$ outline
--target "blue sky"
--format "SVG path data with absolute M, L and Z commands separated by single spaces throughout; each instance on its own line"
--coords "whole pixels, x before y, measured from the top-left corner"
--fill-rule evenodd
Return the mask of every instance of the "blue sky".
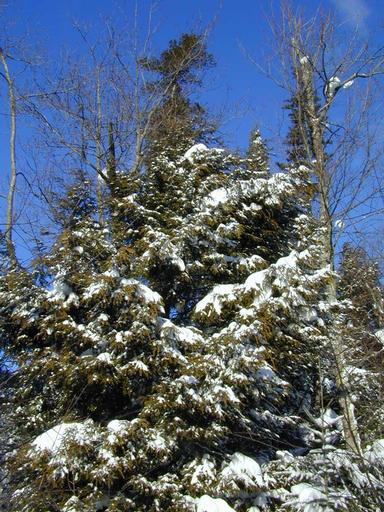
M 161 0 L 156 2 L 148 0 L 136 0 L 144 28 L 150 6 L 154 5 L 154 24 L 157 28 L 153 39 L 155 48 L 164 48 L 170 39 L 174 38 L 184 31 L 213 23 L 208 47 L 217 60 L 217 67 L 210 77 L 204 99 L 213 106 L 226 112 L 223 129 L 228 142 L 244 147 L 249 129 L 257 123 L 262 129 L 265 136 L 273 142 L 282 122 L 281 106 L 286 94 L 261 74 L 245 55 L 244 48 L 255 61 L 262 62 L 271 49 L 271 32 L 266 18 L 272 9 L 278 9 L 279 0 Z M 41 40 L 43 45 L 50 50 L 51 59 L 55 59 L 64 48 L 76 47 L 80 43 L 73 29 L 74 20 L 93 28 L 95 32 L 102 26 L 102 18 L 109 17 L 118 25 L 123 18 L 132 19 L 136 1 L 80 0 L 13 0 L 12 11 L 16 13 L 18 22 L 15 27 L 16 31 L 30 30 L 33 37 Z M 339 23 L 352 28 L 358 25 L 363 38 L 370 37 L 376 45 L 380 43 L 377 31 L 384 25 L 383 0 L 329 0 L 322 2 L 307 0 L 293 0 L 292 6 L 304 9 L 309 15 L 319 8 L 334 9 Z
M 213 24 L 207 46 L 216 59 L 217 65 L 208 78 L 203 98 L 208 107 L 223 113 L 222 135 L 226 143 L 242 149 L 246 146 L 250 129 L 258 125 L 274 154 L 278 152 L 286 127 L 282 106 L 287 94 L 257 69 L 247 56 L 247 51 L 255 62 L 263 63 L 273 47 L 272 35 L 267 21 L 271 8 L 277 11 L 280 2 L 275 0 L 160 0 L 156 2 L 148 0 L 54 0 L 8 0 L 2 12 L 8 20 L 8 32 L 12 35 L 30 32 L 28 40 L 32 48 L 40 45 L 46 48 L 48 61 L 60 63 L 60 53 L 80 48 L 81 44 L 73 28 L 74 20 L 88 27 L 96 34 L 103 28 L 103 19 L 107 17 L 124 31 L 124 19 L 132 21 L 134 9 L 137 2 L 141 26 L 145 28 L 150 5 L 155 5 L 152 24 L 156 28 L 153 38 L 154 52 L 165 48 L 169 40 L 178 37 L 182 32 Z M 383 0 L 327 0 L 321 3 L 308 0 L 292 0 L 293 8 L 303 8 L 308 16 L 320 8 L 334 10 L 337 22 L 345 31 L 346 37 L 357 26 L 362 40 L 369 39 L 374 47 L 382 45 L 384 30 Z M 0 165 L 2 169 L 8 169 L 6 121 L 0 128 Z M 0 175 L 0 192 L 6 190 L 7 176 L 3 171 Z M 0 113 L 4 112 L 5 90 L 0 87 Z M 25 128 L 21 125 L 19 129 L 19 142 L 23 136 Z M 23 167 L 23 155 L 19 151 L 19 166 Z M 0 211 L 4 211 L 2 203 Z

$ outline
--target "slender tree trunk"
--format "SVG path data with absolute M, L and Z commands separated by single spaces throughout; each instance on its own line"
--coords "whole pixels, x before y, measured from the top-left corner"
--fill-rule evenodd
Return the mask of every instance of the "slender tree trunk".
M 102 157 L 101 134 L 102 117 L 101 106 L 100 73 L 100 68 L 98 65 L 96 75 L 96 107 L 97 111 L 96 116 L 97 116 L 95 140 L 96 144 L 96 159 L 97 181 L 97 188 L 96 192 L 97 202 L 99 221 L 100 225 L 103 225 L 104 221 L 103 187 L 102 176 Z
M 11 78 L 7 62 L 2 49 L 0 49 L 0 59 L 3 65 L 5 78 L 7 83 L 9 100 L 10 120 L 10 135 L 9 140 L 10 162 L 10 175 L 7 199 L 5 237 L 6 246 L 11 266 L 16 269 L 19 265 L 16 255 L 13 239 L 13 223 L 14 205 L 17 173 L 16 170 L 16 150 L 15 146 L 16 132 L 16 101 L 14 91 L 14 83 Z
M 330 177 L 326 167 L 326 155 L 323 128 L 327 117 L 328 109 L 327 104 L 320 110 L 316 105 L 316 100 L 311 67 L 307 60 L 300 59 L 300 55 L 296 54 L 296 62 L 300 62 L 301 70 L 301 79 L 304 89 L 304 104 L 300 107 L 306 110 L 306 119 L 310 130 L 313 159 L 313 172 L 317 180 L 320 206 L 319 221 L 322 232 L 323 255 L 321 264 L 334 270 L 333 226 L 332 215 L 329 208 Z M 332 349 L 335 361 L 337 384 L 341 394 L 339 402 L 343 417 L 343 428 L 345 441 L 348 447 L 357 454 L 361 453 L 360 441 L 357 422 L 354 412 L 354 407 L 350 396 L 346 369 L 347 363 L 345 359 L 345 347 L 340 330 L 341 326 L 336 325 L 331 334 Z M 337 288 L 336 279 L 332 277 L 327 289 L 327 299 L 330 304 L 337 302 Z

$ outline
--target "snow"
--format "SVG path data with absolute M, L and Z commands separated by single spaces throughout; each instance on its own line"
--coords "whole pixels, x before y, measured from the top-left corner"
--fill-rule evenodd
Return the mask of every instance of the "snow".
M 331 96 L 331 98 L 334 94 L 336 90 L 336 89 L 340 87 L 341 83 L 340 79 L 336 76 L 332 76 L 329 80 L 328 82 L 326 92 L 327 90 L 327 95 Z
M 364 453 L 365 458 L 372 464 L 376 464 L 378 463 L 382 465 L 384 465 L 384 439 L 378 439 L 373 442 L 372 445 L 368 446 Z
M 326 495 L 318 489 L 307 483 L 303 482 L 298 484 L 291 487 L 291 493 L 298 498 L 289 503 L 300 507 L 303 512 L 324 512 L 324 504 L 328 501 Z
M 38 436 L 31 444 L 36 450 L 41 451 L 47 450 L 53 453 L 60 451 L 65 440 L 69 438 L 76 440 L 80 445 L 87 433 L 87 425 L 83 423 L 74 422 L 72 423 L 63 423 L 59 424 Z
M 231 463 L 222 470 L 221 474 L 224 480 L 231 481 L 234 479 L 243 483 L 247 487 L 261 486 L 263 485 L 263 480 L 261 468 L 257 461 L 239 452 L 235 452 L 231 457 Z
M 107 277 L 118 278 L 120 277 L 120 275 L 117 269 L 111 269 L 109 270 L 104 272 L 103 275 Z
M 324 413 L 314 420 L 316 424 L 319 428 L 330 429 L 336 428 L 341 429 L 342 427 L 342 416 L 338 415 L 333 409 L 329 408 L 324 411 Z
M 223 285 L 218 285 L 214 287 L 212 291 L 207 294 L 203 299 L 196 304 L 195 308 L 195 312 L 198 314 L 204 313 L 210 315 L 210 311 L 215 311 L 217 315 L 220 315 L 223 307 L 224 302 L 233 302 L 237 300 L 236 292 L 237 285 L 227 284 Z
M 109 434 L 107 439 L 110 444 L 114 444 L 117 440 L 117 435 L 122 433 L 126 431 L 129 427 L 130 423 L 128 420 L 121 420 L 115 419 L 110 421 L 107 425 L 107 430 Z
M 162 338 L 167 338 L 179 342 L 183 344 L 190 345 L 200 344 L 204 342 L 204 338 L 197 331 L 197 329 L 177 326 L 170 321 L 171 320 L 167 320 L 162 323 L 161 330 L 161 334 Z
M 143 373 L 145 373 L 149 372 L 149 368 L 148 367 L 143 361 L 139 360 L 133 360 L 131 363 L 132 366 L 137 370 Z
M 228 190 L 224 188 L 220 188 L 213 191 L 209 194 L 205 200 L 206 204 L 209 206 L 213 207 L 217 206 L 222 203 L 226 202 L 228 199 Z
M 110 421 L 107 425 L 107 430 L 111 432 L 112 433 L 118 433 L 127 429 L 129 425 L 130 424 L 128 420 L 121 420 L 115 419 Z
M 59 279 L 54 281 L 53 285 L 52 290 L 48 292 L 48 298 L 51 300 L 62 301 L 66 301 L 72 295 L 74 295 L 71 287 L 61 279 Z
M 339 219 L 335 221 L 335 227 L 337 227 L 339 229 L 343 229 L 345 226 L 345 222 L 340 219 Z
M 164 438 L 158 433 L 156 433 L 156 436 L 148 441 L 148 447 L 156 451 L 160 451 L 166 449 L 166 442 Z
M 256 379 L 263 380 L 274 380 L 277 376 L 275 372 L 269 367 L 261 367 L 263 368 L 259 368 L 256 373 Z
M 108 179 L 108 170 L 107 168 L 103 168 L 100 172 L 97 177 L 100 184 L 105 184 L 105 183 Z
M 207 495 L 204 495 L 196 500 L 196 512 L 235 512 L 235 510 L 228 505 L 223 499 L 219 498 L 215 499 Z
M 182 272 L 184 272 L 186 268 L 185 265 L 184 261 L 178 256 L 174 254 L 171 258 L 171 263 L 175 266 Z
M 130 279 L 121 279 L 121 286 L 132 286 L 132 285 L 136 287 L 136 295 L 147 303 L 162 304 L 162 298 L 159 294 L 137 280 L 132 278 Z
M 193 145 L 190 149 L 188 149 L 184 155 L 183 159 L 189 160 L 193 162 L 195 156 L 207 151 L 209 151 L 206 145 L 201 143 Z
M 176 379 L 180 382 L 182 382 L 188 385 L 194 385 L 198 384 L 198 380 L 193 376 L 189 375 L 184 375 Z
M 206 453 L 202 458 L 201 464 L 197 466 L 191 478 L 191 484 L 194 485 L 201 483 L 202 480 L 213 480 L 215 477 L 215 464 L 211 461 L 211 457 Z
M 79 498 L 75 496 L 72 496 L 65 504 L 62 510 L 62 512 L 76 512 L 80 509 L 81 511 L 81 502 Z
M 278 268 L 281 267 L 295 268 L 297 266 L 298 254 L 296 251 L 292 251 L 288 256 L 282 257 L 278 259 L 274 266 Z
M 80 255 L 82 255 L 84 252 L 84 248 L 81 246 L 76 246 L 74 249 L 74 251 L 78 253 Z
M 92 297 L 97 294 L 105 287 L 105 283 L 103 282 L 99 282 L 97 283 L 93 283 L 84 290 L 83 298 L 86 300 Z
M 343 85 L 343 89 L 346 89 L 352 86 L 354 82 L 354 80 L 350 80 L 346 82 Z
M 379 342 L 384 345 L 384 329 L 383 329 L 376 331 L 375 335 Z
M 110 364 L 112 364 L 112 357 L 110 353 L 106 352 L 102 353 L 100 353 L 97 357 L 98 360 L 105 363 Z
M 268 270 L 262 270 L 249 275 L 244 284 L 244 288 L 246 292 L 251 291 L 258 291 L 257 303 L 268 299 L 272 295 L 272 291 L 270 286 L 267 282 Z

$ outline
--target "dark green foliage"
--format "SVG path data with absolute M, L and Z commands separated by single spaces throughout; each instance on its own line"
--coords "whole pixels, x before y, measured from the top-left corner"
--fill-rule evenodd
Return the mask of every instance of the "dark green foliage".
M 180 156 L 196 141 L 208 140 L 213 131 L 213 127 L 207 120 L 205 109 L 197 102 L 190 99 L 191 95 L 201 83 L 201 73 L 215 64 L 212 57 L 207 51 L 204 35 L 188 33 L 182 35 L 178 41 L 173 40 L 159 58 L 147 59 L 142 59 L 140 65 L 148 71 L 157 75 L 147 86 L 150 92 L 155 94 L 156 102 L 149 116 L 149 127 L 147 131 L 147 146 L 145 150 L 147 166 L 160 152 L 166 156 Z
M 258 130 L 254 132 L 245 158 L 225 150 L 208 147 L 201 142 L 212 131 L 201 106 L 191 100 L 189 88 L 200 84 L 199 72 L 213 64 L 201 36 L 185 33 L 156 59 L 143 59 L 140 66 L 154 76 L 147 90 L 158 95 L 145 141 L 144 165 L 134 173 L 117 167 L 113 124 L 109 123 L 104 223 L 96 222 L 95 198 L 88 180 L 79 172 L 53 209 L 61 229 L 50 251 L 29 271 L 4 272 L 0 277 L 0 337 L 4 354 L 17 364 L 17 383 L 7 397 L 9 420 L 20 440 L 7 462 L 10 478 L 10 509 L 16 512 L 77 512 L 94 511 L 123 512 L 206 512 L 219 506 L 228 511 L 271 510 L 301 510 L 293 485 L 305 481 L 323 491 L 331 480 L 332 497 L 342 511 L 350 504 L 358 486 L 352 476 L 364 466 L 344 451 L 333 448 L 340 443 L 339 419 L 324 427 L 324 406 L 319 361 L 325 361 L 321 371 L 331 375 L 333 325 L 350 336 L 346 307 L 327 302 L 327 288 L 334 275 L 321 265 L 321 231 L 308 209 L 314 191 L 306 167 L 294 165 L 286 173 L 269 173 L 267 150 Z M 328 389 L 326 399 L 334 407 L 339 389 Z M 376 486 L 381 462 L 374 462 L 370 476 Z M 319 451 L 327 445 L 328 452 L 322 454 L 324 465 L 318 471 Z M 370 508 L 373 502 L 371 488 L 363 500 Z M 331 469 L 332 462 L 340 464 L 340 476 Z M 375 318 L 369 309 L 365 312 L 368 324 Z M 328 493 L 320 503 L 329 506 Z M 300 164 L 297 153 L 291 159 Z M 373 460 L 372 449 L 365 452 Z

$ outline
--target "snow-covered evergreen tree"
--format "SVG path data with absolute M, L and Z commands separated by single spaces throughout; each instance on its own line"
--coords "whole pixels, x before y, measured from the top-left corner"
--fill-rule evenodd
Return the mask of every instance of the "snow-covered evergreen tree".
M 158 85 L 165 91 L 146 142 L 147 153 L 141 173 L 127 173 L 114 162 L 112 135 L 109 150 L 104 225 L 96 221 L 97 211 L 90 184 L 79 175 L 55 209 L 61 230 L 50 252 L 30 271 L 15 269 L 0 276 L 0 334 L 2 348 L 17 368 L 17 386 L 7 398 L 19 446 L 7 456 L 11 510 L 19 512 L 126 512 L 214 512 L 379 510 L 383 500 L 384 441 L 373 436 L 360 455 L 344 449 L 339 401 L 345 391 L 339 384 L 333 342 L 334 335 L 350 337 L 349 304 L 329 300 L 328 286 L 336 277 L 323 263 L 323 232 L 309 210 L 313 192 L 309 170 L 295 159 L 289 171 L 270 173 L 267 151 L 259 133 L 254 131 L 246 157 L 203 144 L 204 126 L 196 106 L 184 94 L 183 86 L 195 83 L 194 68 L 207 65 L 207 53 L 198 38 L 186 35 L 158 58 L 140 63 L 160 75 Z M 185 54 L 194 58 L 183 66 Z

